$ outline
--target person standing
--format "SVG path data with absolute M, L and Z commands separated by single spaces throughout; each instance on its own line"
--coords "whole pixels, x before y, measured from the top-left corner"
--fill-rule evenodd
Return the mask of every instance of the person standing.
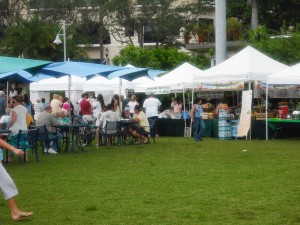
M 10 121 L 7 128 L 11 131 L 11 142 L 10 140 L 11 145 L 16 146 L 17 146 L 18 140 L 18 138 L 17 138 L 19 130 L 27 130 L 27 123 L 26 119 L 27 115 L 27 110 L 25 106 L 23 106 L 23 97 L 19 95 L 17 95 L 12 98 L 11 102 L 13 106 L 13 108 L 10 115 Z M 9 161 L 12 161 L 13 159 L 13 155 L 10 155 L 9 157 Z M 27 155 L 26 153 L 26 160 L 28 160 Z
M 131 100 L 132 94 L 130 93 L 128 93 L 127 98 L 122 101 L 122 110 L 124 113 L 125 109 L 125 108 Z
M 154 93 L 150 93 L 149 97 L 144 101 L 143 106 L 145 113 L 147 118 L 156 121 L 158 118 L 158 110 L 161 105 L 161 101 L 160 103 L 159 99 L 155 98 Z M 151 130 L 153 130 L 154 133 L 156 130 L 156 128 Z M 151 136 L 155 136 L 156 135 L 152 133 Z M 153 122 L 155 123 L 157 122 Z
M 134 108 L 135 108 L 136 105 L 140 105 L 139 104 L 136 99 L 136 95 L 132 95 L 131 98 L 131 99 L 128 103 L 129 108 L 131 117 L 133 117 L 133 116 L 135 112 Z
M 34 113 L 35 111 L 34 115 L 34 119 L 36 120 L 38 116 L 43 110 L 43 108 L 41 104 L 41 100 L 42 99 L 38 98 L 37 97 L 36 102 L 34 105 Z
M 218 135 L 220 140 L 226 140 L 231 139 L 231 129 L 229 112 L 229 108 L 225 98 L 221 96 L 220 101 L 220 102 L 216 109 L 216 113 L 217 113 L 219 117 L 218 124 Z
M 195 141 L 203 141 L 202 136 L 204 132 L 205 128 L 205 125 L 202 117 L 203 113 L 203 109 L 201 104 L 202 102 L 203 101 L 199 98 L 195 98 L 194 103 L 191 110 L 191 123 L 193 124 L 194 138 Z
M 23 97 L 23 105 L 26 107 L 29 114 L 33 119 L 35 113 L 33 105 L 30 100 L 28 95 L 26 94 L 24 94 Z
M 83 120 L 88 123 L 89 121 L 93 121 L 92 112 L 92 107 L 91 103 L 87 100 L 88 98 L 88 93 L 86 92 L 81 96 L 83 96 L 82 101 L 81 99 L 80 103 L 82 118 Z
M 56 115 L 61 109 L 62 107 L 62 102 L 59 100 L 60 98 L 61 97 L 57 94 L 53 94 L 53 98 L 51 102 L 50 103 L 52 110 L 52 114 Z
M 122 106 L 120 106 L 120 102 L 119 95 L 115 94 L 114 95 L 112 99 L 111 104 L 111 105 L 114 112 L 118 113 L 119 117 L 121 117 L 121 112 Z
M 145 110 L 146 115 L 148 119 L 150 118 L 157 119 L 158 117 L 158 110 L 161 105 L 161 102 L 156 98 L 155 97 L 153 93 L 151 93 L 148 98 L 144 101 L 143 106 L 143 107 Z
M 181 118 L 182 110 L 182 105 L 177 98 L 174 98 L 172 102 L 173 104 L 173 111 L 175 115 L 175 118 L 179 119 Z
M 98 94 L 97 97 L 97 99 L 94 104 L 93 111 L 93 115 L 95 122 L 96 120 L 95 125 L 98 126 L 99 126 L 100 122 L 100 116 L 105 106 L 104 101 L 103 95 L 102 94 Z
M 46 102 L 45 98 L 41 98 L 41 104 L 43 110 L 46 106 Z
M 0 166 L 0 188 L 3 193 L 5 199 L 8 203 L 10 208 L 11 214 L 12 219 L 15 221 L 21 220 L 28 217 L 32 216 L 34 214 L 31 212 L 25 212 L 20 210 L 17 206 L 17 205 L 16 201 L 14 197 L 18 194 L 18 191 L 16 186 L 12 179 L 9 175 L 1 163 Z M 10 145 L 1 139 L 0 140 L 0 147 L 10 150 L 10 151 L 19 156 L 20 156 L 24 155 L 24 152 L 20 149 L 15 148 L 14 146 Z
M 6 110 L 5 112 L 7 105 L 7 100 L 5 96 L 5 92 L 4 91 L 0 91 L 0 118 L 1 116 L 6 114 Z

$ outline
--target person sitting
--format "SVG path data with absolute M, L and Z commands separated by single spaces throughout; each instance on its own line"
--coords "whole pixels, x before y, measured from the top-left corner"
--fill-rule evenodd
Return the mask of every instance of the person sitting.
M 102 113 L 106 112 L 107 110 L 107 106 L 105 106 L 104 105 L 103 110 L 101 114 L 100 113 L 96 121 L 96 126 L 97 126 L 95 134 L 95 145 L 97 149 L 99 146 L 99 141 L 100 143 L 99 137 L 100 135 L 99 134 L 102 130 L 100 132 L 100 120 Z
M 57 120 L 61 125 L 70 124 L 70 118 L 68 117 L 68 113 L 69 114 L 67 110 L 63 109 L 62 110 L 58 112 L 57 117 L 58 115 Z
M 103 132 L 107 132 L 106 127 L 107 120 L 108 121 L 120 121 L 119 113 L 113 111 L 113 106 L 110 104 L 106 105 L 107 111 L 102 113 L 100 117 L 100 128 L 101 128 Z M 112 135 L 108 135 L 108 140 L 107 140 L 109 144 L 111 143 Z
M 139 105 L 136 105 L 134 108 L 135 113 L 133 118 L 138 124 L 138 126 L 131 126 L 131 129 L 130 127 L 129 131 L 136 139 L 136 144 L 140 144 L 139 139 L 142 139 L 144 144 L 148 144 L 149 143 L 148 138 L 149 132 L 150 134 L 150 129 L 149 122 L 146 116 L 146 115 L 141 109 Z
M 47 105 L 44 110 L 38 117 L 36 121 L 36 125 L 38 126 L 42 126 L 46 125 L 46 127 L 49 132 L 49 137 L 50 139 L 56 137 L 57 135 L 60 140 L 62 138 L 62 135 L 59 133 L 56 134 L 56 129 L 54 126 L 60 125 L 56 118 L 52 113 L 52 107 L 49 105 Z M 46 141 L 45 145 L 46 149 L 43 150 L 46 152 L 48 148 L 48 153 L 55 154 L 57 154 L 58 146 L 56 141 L 52 141 L 51 143 L 47 143 Z

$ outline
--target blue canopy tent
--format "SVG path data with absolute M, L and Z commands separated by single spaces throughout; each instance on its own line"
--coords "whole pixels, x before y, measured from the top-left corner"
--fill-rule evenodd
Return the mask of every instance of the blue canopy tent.
M 117 78 L 117 77 L 125 79 L 131 81 L 138 78 L 143 77 L 148 77 L 152 79 L 153 79 L 158 75 L 166 72 L 167 71 L 149 69 L 145 68 L 129 67 L 128 66 L 126 70 L 122 70 L 110 73 L 107 77 L 109 79 Z
M 46 75 L 58 78 L 59 77 L 67 75 L 73 75 L 81 77 L 87 77 L 87 79 L 90 77 L 94 76 L 96 74 L 100 74 L 106 76 L 112 72 L 125 69 L 127 68 L 116 66 L 110 66 L 101 64 L 91 63 L 81 62 L 65 61 L 67 62 L 63 62 L 53 63 L 45 67 L 38 71 L 37 75 L 41 74 L 42 75 Z
M 18 70 L 20 71 L 16 71 L 8 72 L 0 74 L 0 81 L 14 81 L 22 83 L 29 83 L 33 82 L 33 80 L 29 80 L 33 77 L 32 74 L 29 73 L 23 70 Z

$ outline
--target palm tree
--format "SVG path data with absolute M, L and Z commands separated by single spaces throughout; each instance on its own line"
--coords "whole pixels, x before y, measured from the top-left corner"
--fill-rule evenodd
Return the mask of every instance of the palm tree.
M 258 13 L 257 0 L 247 0 L 247 4 L 251 4 L 252 8 L 251 23 L 251 27 L 252 29 L 256 29 L 258 26 Z

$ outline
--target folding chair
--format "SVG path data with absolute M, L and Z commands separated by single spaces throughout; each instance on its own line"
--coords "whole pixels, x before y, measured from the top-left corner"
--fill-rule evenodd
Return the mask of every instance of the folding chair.
M 58 135 L 57 132 L 58 131 L 50 133 L 47 128 L 46 125 L 36 125 L 35 128 L 37 128 L 39 131 L 37 139 L 37 141 L 41 142 L 43 154 L 44 152 L 45 154 L 44 149 L 45 145 L 43 144 L 48 143 L 49 148 L 46 149 L 46 154 L 48 154 L 48 151 L 50 147 L 50 142 L 53 141 L 57 142 L 57 147 L 58 147 L 57 151 L 59 152 L 60 148 L 59 141 L 60 140 Z
M 152 138 L 154 143 L 155 143 L 155 135 L 156 137 L 155 132 L 155 128 L 157 123 L 157 119 L 153 119 L 149 118 L 148 120 L 149 124 L 150 132 L 148 136 L 148 140 L 150 143 L 150 139 L 149 136 Z
M 106 123 L 105 127 L 101 130 L 103 131 L 102 135 L 104 139 L 104 145 L 107 145 L 107 140 L 109 140 L 109 144 L 113 144 L 111 143 L 115 141 L 114 140 L 115 136 L 118 135 L 119 131 L 118 123 L 117 121 L 107 120 Z
M 37 162 L 39 162 L 39 160 L 37 148 L 37 139 L 39 130 L 37 129 L 31 129 L 27 130 L 19 130 L 18 134 L 14 137 L 12 137 L 10 141 L 15 142 L 16 148 L 23 150 L 25 153 L 27 149 L 31 149 L 33 154 L 35 154 Z M 24 154 L 24 162 L 26 162 L 26 154 Z M 8 149 L 6 152 L 7 159 L 8 161 Z M 21 165 L 21 159 L 19 156 L 19 162 Z

